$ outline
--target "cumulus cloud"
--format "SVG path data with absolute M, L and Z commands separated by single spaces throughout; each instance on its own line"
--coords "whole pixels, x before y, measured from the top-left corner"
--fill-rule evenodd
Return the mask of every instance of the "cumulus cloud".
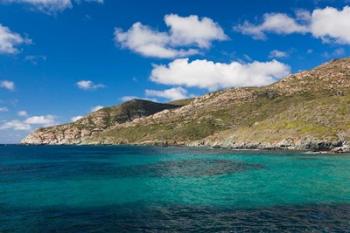
M 5 122 L 0 125 L 0 130 L 4 130 L 11 129 L 13 130 L 28 131 L 38 127 L 45 127 L 52 126 L 57 124 L 56 119 L 56 117 L 52 115 L 44 115 L 40 116 L 34 116 L 27 118 L 23 121 L 19 120 L 13 120 Z
M 278 50 L 272 50 L 269 55 L 270 58 L 283 58 L 288 57 L 288 53 L 284 51 Z
M 167 58 L 182 57 L 192 55 L 199 53 L 199 48 L 209 48 L 214 40 L 224 40 L 228 39 L 221 27 L 211 19 L 206 17 L 203 18 L 193 15 L 187 17 L 183 17 L 173 14 L 171 14 L 164 17 L 165 24 L 169 27 L 169 32 L 161 32 L 139 22 L 134 23 L 131 28 L 126 31 L 120 28 L 116 28 L 114 34 L 116 43 L 137 53 L 149 57 Z
M 289 74 L 291 69 L 286 65 L 275 60 L 267 62 L 260 62 L 256 61 L 249 63 L 241 63 L 236 61 L 229 63 L 218 63 L 207 60 L 198 60 L 190 61 L 187 59 L 177 59 L 167 65 L 156 65 L 153 69 L 151 75 L 151 80 L 158 83 L 170 85 L 204 88 L 210 90 L 215 90 L 220 88 L 233 87 L 260 86 L 272 83 Z
M 78 87 L 79 88 L 83 90 L 94 90 L 96 89 L 103 88 L 106 86 L 103 84 L 96 84 L 92 81 L 88 80 L 80 80 L 82 81 L 78 81 L 76 84 Z
M 164 98 L 170 100 L 175 100 L 188 98 L 187 92 L 188 91 L 181 87 L 177 87 L 168 89 L 164 90 L 152 90 L 146 89 L 145 91 L 145 95 L 151 97 L 159 97 Z
M 152 57 L 167 58 L 178 57 L 196 54 L 198 51 L 194 49 L 186 49 L 188 50 L 181 49 L 177 49 L 167 46 L 170 42 L 168 35 L 164 33 L 153 30 L 149 27 L 138 22 L 134 24 L 128 31 L 124 32 L 120 28 L 115 29 L 115 41 L 123 47 L 131 50 L 144 56 Z
M 91 112 L 94 112 L 100 110 L 104 108 L 104 106 L 98 105 L 96 106 L 95 106 L 91 108 Z
M 310 31 L 314 37 L 324 39 L 322 40 L 329 41 L 334 40 L 335 42 L 343 44 L 350 44 L 350 7 L 346 5 L 342 10 L 338 10 L 332 7 L 328 7 L 321 9 L 314 10 L 311 16 Z
M 10 30 L 9 28 L 0 24 L 0 54 L 15 54 L 19 52 L 18 46 L 24 44 L 30 44 L 31 40 L 22 36 L 19 34 Z
M 0 87 L 4 89 L 10 90 L 11 91 L 15 90 L 15 83 L 12 81 L 6 80 L 4 80 L 0 82 Z
M 79 3 L 83 1 L 88 2 L 104 3 L 103 2 L 103 0 L 82 0 L 78 1 L 70 0 L 0 0 L 0 3 L 14 3 L 23 4 L 31 6 L 40 11 L 44 12 L 48 14 L 52 14 L 58 12 L 60 12 L 69 8 L 73 7 L 73 2 Z
M 0 107 L 0 112 L 8 112 L 8 108 L 6 107 Z
M 227 40 L 228 36 L 224 32 L 220 25 L 215 22 L 210 18 L 204 17 L 201 20 L 197 15 L 193 15 L 186 17 L 182 17 L 175 14 L 171 14 L 165 16 L 164 20 L 166 24 L 170 29 L 170 39 L 172 44 L 177 45 L 190 45 L 194 44 L 201 48 L 208 48 L 211 46 L 211 42 L 217 40 Z
M 75 122 L 83 118 L 85 116 L 75 116 L 70 119 L 72 120 L 70 121 Z
M 263 22 L 260 24 L 254 24 L 247 21 L 242 24 L 235 27 L 235 29 L 243 34 L 250 35 L 256 39 L 266 39 L 266 33 L 286 34 L 299 33 L 303 34 L 310 33 L 313 37 L 321 39 L 326 42 L 334 42 L 342 44 L 350 44 L 350 6 L 346 6 L 340 10 L 332 7 L 328 7 L 321 9 L 316 9 L 311 12 L 303 11 L 298 11 L 294 18 L 282 13 L 271 13 L 263 15 Z
M 279 13 L 270 13 L 263 16 L 263 21 L 261 24 L 255 25 L 247 21 L 246 21 L 241 25 L 236 26 L 235 29 L 243 34 L 247 35 L 251 35 L 254 39 L 266 39 L 266 33 L 270 32 L 271 33 L 282 34 L 301 33 L 305 33 L 308 31 L 307 27 L 299 23 L 296 19 L 292 18 L 285 14 Z

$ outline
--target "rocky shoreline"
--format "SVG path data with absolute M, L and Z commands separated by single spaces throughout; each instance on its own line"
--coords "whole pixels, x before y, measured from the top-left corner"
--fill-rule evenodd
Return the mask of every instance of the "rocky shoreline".
M 280 151 L 299 152 L 321 154 L 337 154 L 350 153 L 350 146 L 348 143 L 338 142 L 323 142 L 310 142 L 303 144 L 294 145 L 289 144 L 281 143 L 274 145 L 273 144 L 255 143 L 226 144 L 217 142 L 213 144 L 201 142 L 195 142 L 186 144 L 184 143 L 154 142 L 150 143 L 133 143 L 127 144 L 121 143 L 117 144 L 103 143 L 75 143 L 71 144 L 57 143 L 46 143 L 37 144 L 31 143 L 22 143 L 22 145 L 62 146 L 66 145 L 85 146 L 116 146 L 120 145 L 131 146 L 144 146 L 177 147 L 202 148 L 221 149 L 239 151 Z

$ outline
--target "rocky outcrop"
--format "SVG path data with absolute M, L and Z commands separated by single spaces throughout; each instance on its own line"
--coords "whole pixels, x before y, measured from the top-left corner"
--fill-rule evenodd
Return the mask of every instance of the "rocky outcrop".
M 279 141 L 273 142 L 250 141 L 248 142 L 237 141 L 228 139 L 224 140 L 217 138 L 209 138 L 204 140 L 193 142 L 188 144 L 188 146 L 199 147 L 207 147 L 228 148 L 240 150 L 241 149 L 246 149 L 257 150 L 255 149 L 264 150 L 283 150 L 302 151 L 323 152 L 346 153 L 350 152 L 350 146 L 348 142 L 328 140 L 321 140 L 317 138 L 309 137 L 305 137 L 303 138 L 286 138 Z
M 116 107 L 105 109 L 91 114 L 79 121 L 69 124 L 38 130 L 24 139 L 22 143 L 35 144 L 133 144 L 180 145 L 222 147 L 240 149 L 276 149 L 345 152 L 349 152 L 350 138 L 350 59 L 340 59 L 328 63 L 309 71 L 305 71 L 291 75 L 271 85 L 258 88 L 232 88 L 211 93 L 189 100 L 181 101 L 177 103 L 186 103 L 182 106 L 171 104 L 160 104 L 149 102 L 129 102 Z

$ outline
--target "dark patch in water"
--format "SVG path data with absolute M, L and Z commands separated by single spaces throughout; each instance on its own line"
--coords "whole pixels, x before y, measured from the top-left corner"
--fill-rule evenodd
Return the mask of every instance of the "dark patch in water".
M 146 206 L 139 203 L 119 206 L 110 206 L 102 208 L 86 209 L 55 208 L 47 209 L 12 209 L 0 206 L 0 232 L 23 233 L 39 233 L 54 232 L 75 233 L 82 232 L 86 233 L 133 232 L 274 232 L 278 233 L 287 232 L 337 232 L 341 233 L 349 232 L 350 226 L 350 205 L 316 205 L 294 206 L 278 206 L 280 207 L 241 210 L 186 206 L 162 205 Z
M 0 166 L 0 182 L 22 182 L 28 180 L 34 180 L 53 179 L 57 180 L 89 175 L 100 176 L 104 176 L 113 174 L 113 170 L 118 169 L 110 163 L 105 162 L 101 162 L 73 161 L 69 162 L 63 161 L 64 162 L 51 161 L 53 162 L 39 163 L 28 163 L 8 164 Z
M 116 170 L 117 175 L 124 176 L 132 176 L 165 177 L 192 177 L 211 176 L 231 174 L 233 173 L 240 172 L 252 169 L 260 169 L 264 166 L 257 164 L 252 164 L 227 160 L 198 159 L 193 160 L 168 161 L 164 161 L 152 164 L 141 165 L 125 167 L 121 167 Z

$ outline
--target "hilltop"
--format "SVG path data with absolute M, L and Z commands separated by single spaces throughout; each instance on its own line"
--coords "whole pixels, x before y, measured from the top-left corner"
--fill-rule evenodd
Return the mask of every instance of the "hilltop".
M 227 89 L 207 94 L 193 99 L 166 104 L 162 104 L 138 100 L 98 111 L 74 123 L 37 130 L 22 141 L 28 144 L 144 144 L 206 146 L 212 146 L 245 149 L 266 149 L 321 150 L 341 152 L 348 151 L 350 143 L 350 59 L 346 58 L 329 62 L 311 70 L 293 74 L 271 85 L 263 87 L 239 88 Z

